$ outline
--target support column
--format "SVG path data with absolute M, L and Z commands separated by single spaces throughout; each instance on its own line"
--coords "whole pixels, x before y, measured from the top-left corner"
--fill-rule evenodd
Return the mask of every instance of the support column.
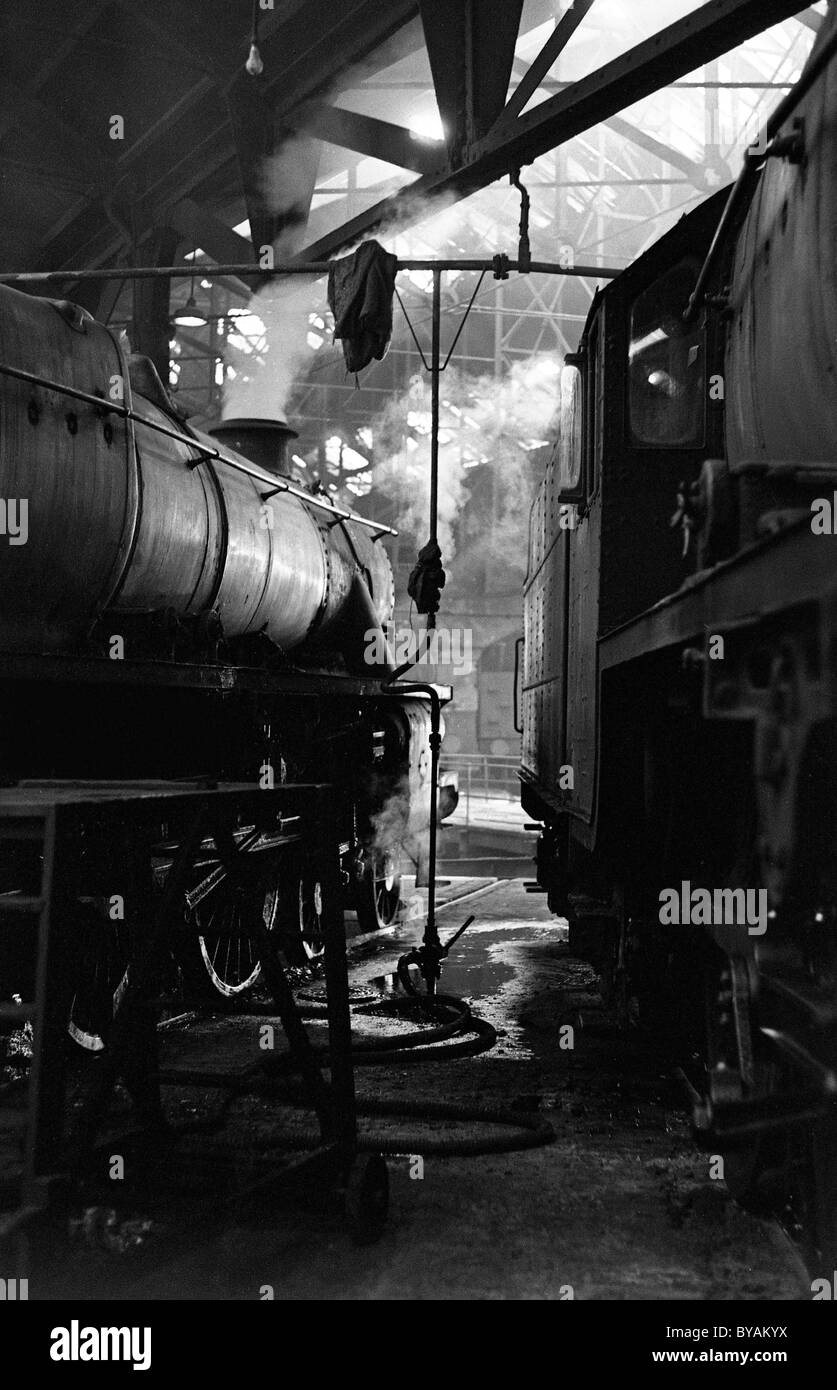
M 133 318 L 129 331 L 133 352 L 149 356 L 164 385 L 168 389 L 169 374 L 170 304 L 170 278 L 134 280 Z M 142 243 L 142 255 L 145 265 L 174 265 L 181 234 L 170 227 L 156 228 Z

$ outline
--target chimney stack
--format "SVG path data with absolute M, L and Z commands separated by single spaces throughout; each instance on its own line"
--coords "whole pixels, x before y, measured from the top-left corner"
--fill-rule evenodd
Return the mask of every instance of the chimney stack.
M 288 446 L 291 440 L 298 438 L 298 433 L 282 418 L 239 417 L 223 419 L 207 431 L 223 445 L 236 451 L 265 470 L 275 475 L 288 475 L 292 472 L 288 455 Z

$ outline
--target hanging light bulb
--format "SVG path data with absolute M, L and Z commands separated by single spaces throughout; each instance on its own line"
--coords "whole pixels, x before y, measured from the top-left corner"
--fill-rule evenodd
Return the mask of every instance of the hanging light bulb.
M 245 65 L 245 71 L 252 77 L 256 77 L 262 74 L 264 70 L 264 64 L 258 46 L 259 6 L 258 0 L 253 0 L 251 32 L 251 44 L 248 58 Z

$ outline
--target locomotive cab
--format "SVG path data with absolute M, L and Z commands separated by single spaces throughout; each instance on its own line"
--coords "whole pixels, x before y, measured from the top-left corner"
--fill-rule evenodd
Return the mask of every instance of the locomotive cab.
M 524 808 L 535 817 L 566 821 L 569 835 L 592 849 L 597 829 L 600 683 L 598 645 L 601 638 L 680 586 L 694 568 L 691 555 L 684 555 L 683 536 L 670 525 L 681 498 L 690 496 L 706 457 L 722 452 L 723 422 L 709 395 L 709 383 L 721 369 L 718 327 L 704 319 L 687 326 L 682 316 L 727 195 L 722 192 L 686 218 L 593 300 L 578 351 L 564 360 L 558 435 L 545 477 L 531 510 L 528 572 L 524 592 L 525 651 L 522 696 L 524 734 L 522 772 Z

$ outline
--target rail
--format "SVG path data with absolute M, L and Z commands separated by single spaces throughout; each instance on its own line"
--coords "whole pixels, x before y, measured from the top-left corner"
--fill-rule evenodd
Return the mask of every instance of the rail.
M 471 824 L 472 802 L 476 799 L 519 802 L 519 774 L 520 760 L 518 756 L 473 753 L 447 754 L 443 750 L 440 765 L 442 774 L 448 772 L 457 774 L 460 806 L 464 803 L 466 827 Z
M 568 265 L 552 262 L 531 261 L 528 265 L 502 255 L 487 259 L 472 259 L 428 260 L 407 259 L 398 261 L 397 271 L 474 271 L 493 272 L 496 278 L 505 278 L 510 271 L 608 279 L 615 278 L 622 273 L 622 268 L 588 264 Z M 51 271 L 0 272 L 0 285 L 58 285 L 75 281 L 83 283 L 118 279 L 125 280 L 190 278 L 195 272 L 193 266 L 116 267 Z M 338 260 L 286 262 L 267 267 L 246 263 L 215 264 L 210 261 L 197 263 L 201 271 L 222 277 L 253 278 L 260 280 L 287 275 L 327 275 Z

